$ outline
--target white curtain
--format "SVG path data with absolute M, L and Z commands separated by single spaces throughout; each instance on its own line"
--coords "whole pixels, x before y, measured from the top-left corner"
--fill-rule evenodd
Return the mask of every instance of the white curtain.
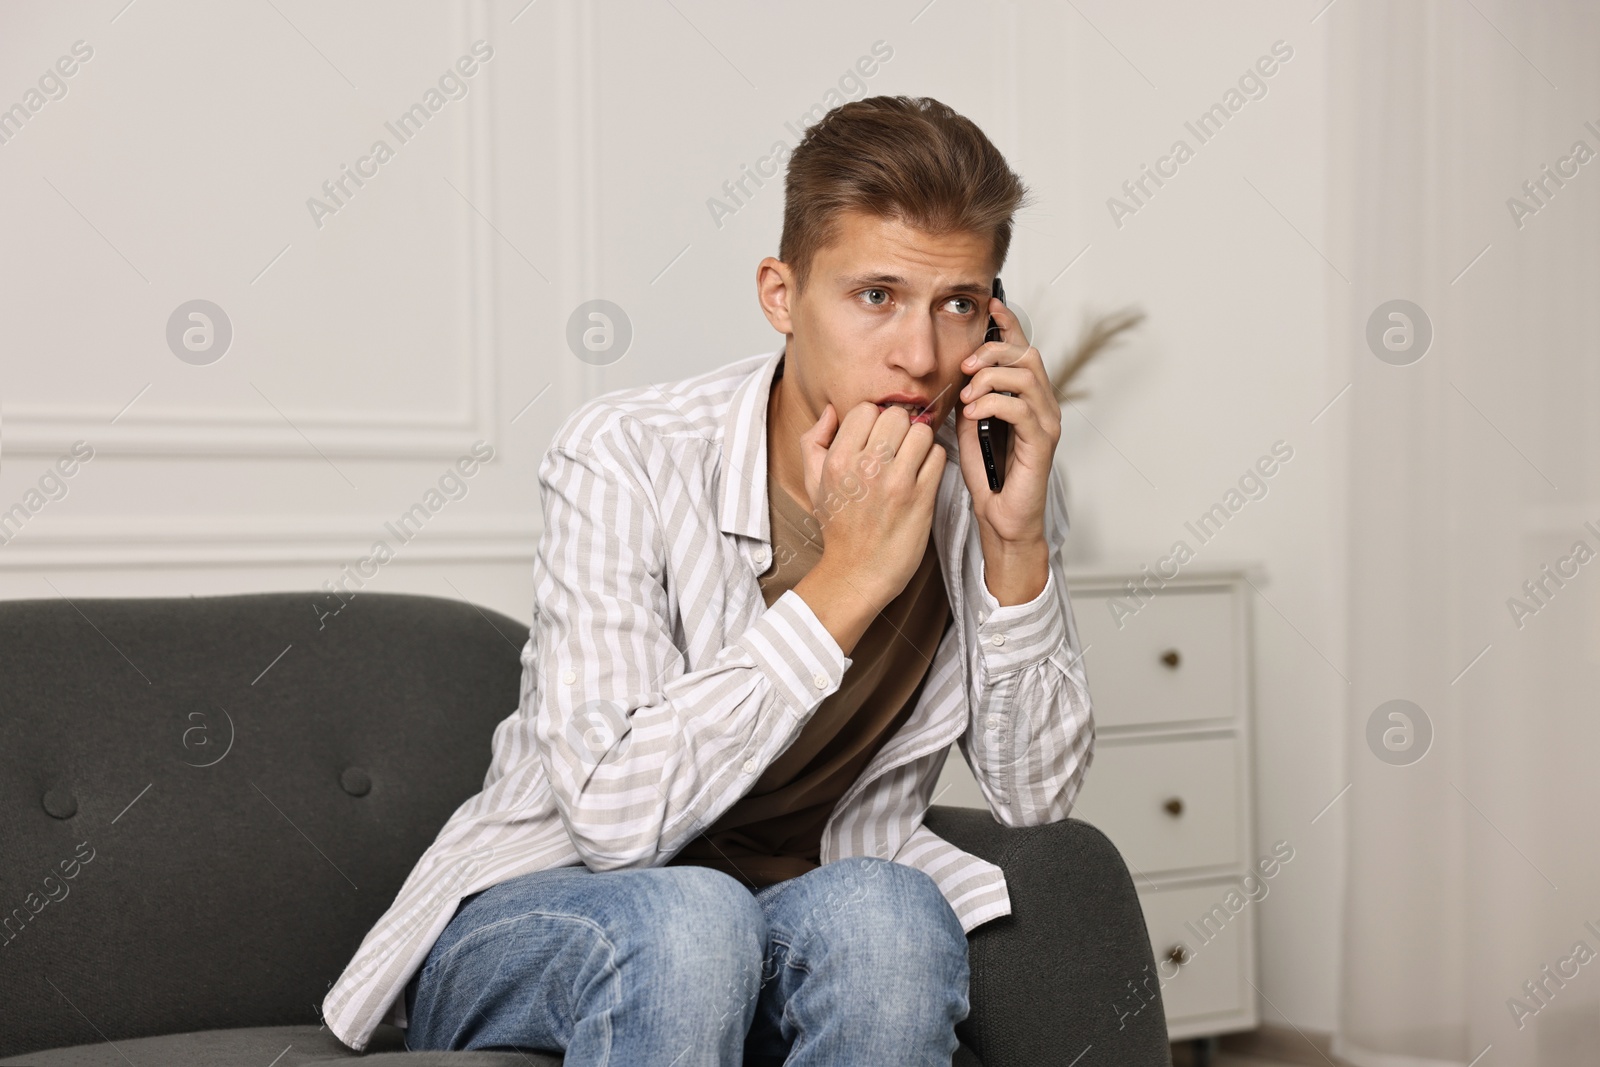
M 1347 349 L 1350 387 L 1327 413 L 1345 421 L 1349 447 L 1347 792 L 1336 802 L 1348 827 L 1340 1012 L 1334 1051 L 1351 1064 L 1549 1067 L 1600 1063 L 1600 615 L 1600 85 L 1600 11 L 1594 3 L 1508 0 L 1341 1 L 1317 19 L 1330 35 L 1330 263 L 1349 280 L 1334 278 L 1337 343 Z M 1395 350 L 1367 342 L 1371 312 L 1396 298 L 1414 302 L 1432 323 L 1432 346 L 1416 361 L 1417 315 L 1382 319 Z

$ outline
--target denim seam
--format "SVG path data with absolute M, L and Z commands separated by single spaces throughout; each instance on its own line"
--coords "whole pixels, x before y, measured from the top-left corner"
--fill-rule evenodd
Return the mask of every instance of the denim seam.
M 796 951 L 792 941 L 769 934 L 769 943 L 773 945 L 781 945 L 784 950 L 784 966 L 791 967 L 802 971 L 808 975 L 812 973 L 802 954 Z
M 538 916 L 571 920 L 593 928 L 615 957 L 615 948 L 601 927 L 586 916 L 537 910 L 531 910 L 477 927 L 465 934 L 438 960 L 429 965 L 424 972 L 424 976 L 443 963 L 456 953 L 460 948 L 479 934 L 513 922 L 517 922 L 529 917 Z
M 601 926 L 585 916 L 539 910 L 530 910 L 475 928 L 460 939 L 437 960 L 425 965 L 421 980 L 426 980 L 437 970 L 451 960 L 458 950 L 481 934 L 530 917 L 539 917 L 568 920 L 590 927 L 607 949 L 608 955 L 605 972 L 610 982 L 614 1001 L 620 994 L 618 975 L 615 965 L 617 950 Z M 609 1062 L 612 1036 L 609 1016 L 607 1022 L 606 1057 L 605 1062 Z

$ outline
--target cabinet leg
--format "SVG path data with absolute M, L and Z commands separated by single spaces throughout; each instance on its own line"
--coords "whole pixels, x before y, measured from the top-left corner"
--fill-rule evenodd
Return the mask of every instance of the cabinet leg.
M 1210 1067 L 1219 1045 L 1217 1036 L 1194 1038 L 1191 1043 L 1191 1061 L 1194 1067 Z

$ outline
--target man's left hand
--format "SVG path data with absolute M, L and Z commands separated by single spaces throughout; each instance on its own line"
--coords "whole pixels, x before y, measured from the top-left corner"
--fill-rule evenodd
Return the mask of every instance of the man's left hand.
M 957 426 L 960 462 L 985 542 L 1015 547 L 1044 541 L 1044 514 L 1050 473 L 1061 432 L 1061 408 L 1038 350 L 1027 343 L 1015 314 L 1000 300 L 992 297 L 989 312 L 1001 329 L 1004 340 L 982 343 L 962 365 L 962 372 L 973 376 L 959 396 Z M 977 419 L 995 417 L 1010 424 L 1002 490 L 994 493 L 989 487 L 978 439 Z

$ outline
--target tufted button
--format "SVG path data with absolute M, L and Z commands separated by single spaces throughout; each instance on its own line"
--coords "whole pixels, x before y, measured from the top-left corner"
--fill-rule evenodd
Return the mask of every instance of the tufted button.
M 986 718 L 985 723 L 986 728 L 992 730 L 998 729 L 999 725 L 999 719 L 995 716 L 991 715 Z
M 998 647 L 1004 645 L 1005 641 L 1004 635 L 997 633 L 990 638 L 990 642 L 993 646 Z
M 757 767 L 757 761 L 753 758 L 747 759 L 743 766 L 743 769 L 746 774 L 750 774 L 754 773 Z
M 576 672 L 569 669 L 563 673 L 562 678 L 563 683 L 570 685 L 576 683 Z
M 827 688 L 829 684 L 829 680 L 827 676 L 819 673 L 815 675 L 813 680 L 817 689 L 822 690 Z
M 340 783 L 343 789 L 351 796 L 364 796 L 370 791 L 371 785 L 370 774 L 360 767 L 348 767 L 340 774 Z
M 42 803 L 45 811 L 53 817 L 59 819 L 66 819 L 71 817 L 76 813 L 78 805 L 75 796 L 65 788 L 55 787 L 47 791 L 42 798 Z

